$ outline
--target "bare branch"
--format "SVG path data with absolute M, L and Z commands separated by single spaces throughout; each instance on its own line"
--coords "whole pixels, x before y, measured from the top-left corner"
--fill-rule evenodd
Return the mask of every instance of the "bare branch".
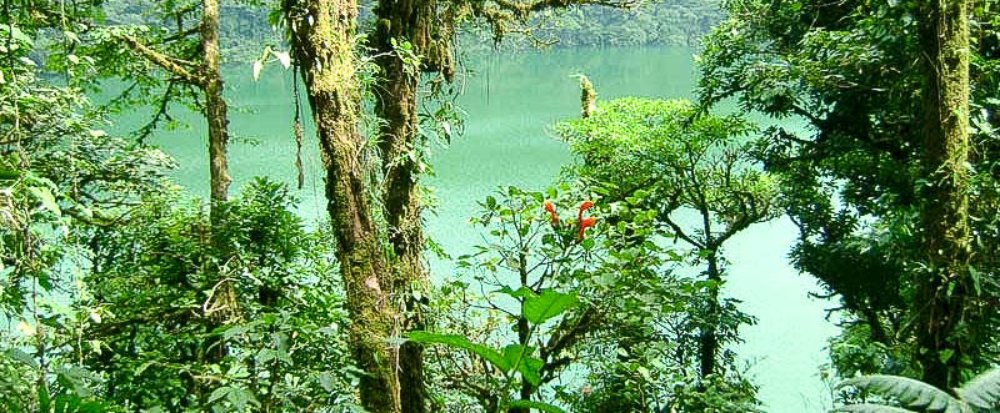
M 127 35 L 119 35 L 118 38 L 128 45 L 131 50 L 183 80 L 188 83 L 199 85 L 203 84 L 203 79 L 184 67 L 182 62 L 174 58 L 159 52 L 141 43 L 139 40 Z

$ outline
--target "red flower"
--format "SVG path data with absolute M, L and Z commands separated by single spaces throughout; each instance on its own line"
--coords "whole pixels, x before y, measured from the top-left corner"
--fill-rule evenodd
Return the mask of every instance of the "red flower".
M 578 234 L 577 241 L 580 242 L 583 240 L 586 229 L 594 226 L 597 222 L 597 217 L 587 217 L 580 220 L 578 226 L 579 226 L 578 230 Z
M 550 200 L 545 200 L 543 204 L 545 210 L 550 214 L 550 218 L 552 225 L 557 225 L 559 222 L 559 218 L 557 213 L 555 207 L 554 203 Z
M 585 200 L 580 204 L 579 209 L 578 216 L 582 216 L 583 212 L 584 212 L 590 209 L 595 205 L 593 201 L 589 200 Z

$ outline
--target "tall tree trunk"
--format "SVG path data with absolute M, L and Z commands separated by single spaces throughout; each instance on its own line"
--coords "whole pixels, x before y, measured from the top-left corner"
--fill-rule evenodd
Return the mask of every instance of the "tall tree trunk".
M 363 407 L 374 413 L 400 413 L 400 386 L 397 374 L 398 356 L 387 340 L 397 333 L 395 308 L 391 298 L 393 282 L 382 248 L 368 198 L 370 188 L 361 156 L 364 140 L 358 128 L 361 98 L 354 59 L 354 43 L 357 8 L 356 0 L 285 0 L 283 6 L 291 36 L 291 45 L 304 80 L 315 123 L 326 174 L 325 191 L 328 203 L 327 207 L 337 245 L 337 256 L 347 296 L 347 306 L 352 318 L 350 330 L 350 346 L 358 367 L 366 373 L 361 380 L 360 391 Z
M 380 20 L 372 42 L 379 56 L 376 60 L 382 75 L 376 87 L 375 113 L 382 121 L 379 145 L 382 153 L 386 187 L 384 201 L 389 239 L 394 252 L 394 289 L 404 300 L 404 331 L 422 330 L 425 326 L 416 292 L 421 289 L 425 293 L 428 279 L 422 258 L 424 247 L 418 181 L 418 131 L 417 96 L 422 67 L 406 67 L 405 57 L 397 54 L 393 43 L 410 42 L 413 51 L 419 55 L 425 54 L 430 46 L 429 25 L 433 23 L 433 0 L 380 0 L 375 12 Z M 400 359 L 401 400 L 403 411 L 409 413 L 427 413 L 428 401 L 423 368 L 423 346 L 417 343 L 407 342 L 402 345 Z
M 220 238 L 218 227 L 224 222 L 220 205 L 227 201 L 231 179 L 228 173 L 227 153 L 228 149 L 228 107 L 223 95 L 224 88 L 220 68 L 219 24 L 219 0 L 203 0 L 201 35 L 204 60 L 196 75 L 205 96 L 204 114 L 207 121 L 210 175 L 210 236 L 214 246 L 220 254 L 220 261 L 214 269 L 218 284 L 209 300 L 209 322 L 205 327 L 209 333 L 239 317 L 239 304 L 233 283 L 225 279 L 224 261 L 229 255 L 226 240 Z M 218 337 L 211 336 L 204 343 L 205 362 L 218 363 L 226 356 L 227 350 L 225 343 Z
M 718 353 L 718 347 L 717 326 L 720 321 L 720 316 L 721 306 L 719 302 L 720 285 L 722 281 L 721 272 L 719 266 L 718 252 L 712 249 L 707 256 L 708 267 L 706 273 L 708 281 L 713 283 L 709 286 L 708 297 L 708 308 L 706 316 L 708 320 L 701 334 L 700 341 L 700 375 L 703 380 L 709 375 L 716 372 L 716 357 Z
M 228 122 L 227 105 L 223 95 L 223 82 L 221 78 L 220 65 L 219 29 L 219 0 L 203 0 L 202 44 L 204 59 L 201 76 L 206 100 L 205 113 L 208 124 L 210 172 L 210 198 L 213 206 L 212 219 L 216 220 L 215 208 L 216 204 L 227 201 L 231 179 L 228 172 L 227 156 L 228 138 Z
M 923 381 L 943 389 L 950 389 L 960 383 L 961 359 L 966 353 L 957 328 L 965 314 L 969 275 L 968 264 L 970 253 L 968 214 L 968 195 L 969 173 L 966 166 L 969 158 L 969 29 L 967 0 L 922 0 L 921 5 L 920 39 L 923 52 L 926 83 L 923 93 L 924 129 L 924 172 L 928 182 L 921 217 L 924 231 L 923 240 L 931 272 L 922 275 L 918 282 L 916 305 L 919 352 L 917 359 L 921 362 Z
M 210 204 L 211 238 L 216 248 L 225 256 L 225 241 L 218 237 L 218 227 L 223 220 L 220 205 L 228 200 L 228 191 L 231 180 L 228 173 L 227 155 L 228 137 L 228 108 L 222 92 L 224 88 L 220 70 L 219 23 L 219 0 L 202 0 L 203 12 L 201 30 L 201 37 L 204 60 L 197 75 L 200 79 L 201 87 L 205 96 L 205 117 L 207 122 L 209 154 L 210 184 Z M 207 327 L 210 331 L 232 319 L 236 318 L 238 305 L 235 292 L 232 283 L 225 281 L 221 262 L 217 270 L 219 286 L 211 300 L 211 309 L 215 311 L 209 315 L 213 322 Z M 209 362 L 218 362 L 226 355 L 226 349 L 221 340 L 211 339 L 205 343 Z

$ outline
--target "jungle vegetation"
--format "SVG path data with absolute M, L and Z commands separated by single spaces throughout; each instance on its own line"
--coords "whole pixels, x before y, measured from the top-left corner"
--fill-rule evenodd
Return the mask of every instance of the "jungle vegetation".
M 1000 167 L 1000 3 L 996 0 L 786 1 L 478 0 L 176 0 L 1 0 L 0 25 L 0 326 L 0 410 L 14 412 L 535 412 L 766 412 L 738 351 L 743 329 L 757 320 L 727 294 L 729 241 L 750 227 L 788 216 L 799 234 L 787 260 L 820 283 L 840 323 L 829 349 L 837 412 L 986 412 L 1000 409 Z M 580 75 L 580 115 L 560 121 L 550 129 L 574 156 L 548 188 L 499 187 L 470 222 L 482 231 L 471 254 L 450 257 L 426 236 L 431 146 L 457 137 L 463 113 L 452 105 L 467 53 L 515 53 L 522 48 L 680 44 L 697 47 L 698 83 L 692 99 L 600 98 L 601 86 Z M 261 176 L 232 189 L 231 103 L 225 94 L 230 65 L 257 79 L 264 67 L 282 67 L 294 74 L 287 95 L 296 115 L 288 129 L 299 145 L 317 146 L 322 160 L 323 223 L 311 226 L 298 214 L 294 189 Z M 183 106 L 205 125 L 209 197 L 192 197 L 168 177 L 177 162 L 147 139 L 175 124 L 174 112 Z M 132 133 L 114 137 L 109 126 L 135 110 L 150 114 Z M 448 257 L 456 273 L 431 275 L 430 254 Z M 760 118 L 801 121 L 805 128 L 759 122 Z M 94 101 L 113 84 L 121 86 L 105 102 Z M 298 153 L 298 185 L 306 178 Z

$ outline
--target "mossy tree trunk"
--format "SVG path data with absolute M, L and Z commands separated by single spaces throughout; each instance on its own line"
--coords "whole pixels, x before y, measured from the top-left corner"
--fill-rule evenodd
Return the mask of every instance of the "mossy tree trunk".
M 223 221 L 221 205 L 227 201 L 231 180 L 228 169 L 228 107 L 223 95 L 224 89 L 220 66 L 221 57 L 219 41 L 219 0 L 202 0 L 203 14 L 201 28 L 202 46 L 204 60 L 197 74 L 200 84 L 205 96 L 204 114 L 207 122 L 210 178 L 210 214 L 213 242 L 221 254 L 219 260 L 225 260 L 228 255 L 226 241 L 217 238 L 218 228 Z M 220 284 L 212 303 L 211 308 L 216 311 L 210 315 L 217 321 L 211 328 L 231 320 L 239 318 L 239 304 L 233 284 L 224 279 L 224 270 L 225 262 L 220 262 L 218 270 Z M 226 354 L 224 346 L 214 342 L 209 345 L 216 348 L 211 360 L 218 361 Z
M 205 113 L 208 125 L 210 168 L 210 197 L 213 207 L 227 200 L 231 179 L 228 172 L 227 154 L 228 146 L 228 110 L 226 102 L 223 96 L 223 82 L 221 77 L 220 64 L 221 57 L 219 42 L 219 0 L 203 0 L 202 43 L 204 59 L 200 75 L 206 100 Z M 216 221 L 216 212 L 213 208 L 213 222 Z
M 413 53 L 422 57 L 433 47 L 430 31 L 434 20 L 434 0 L 380 0 L 375 10 L 379 21 L 372 41 L 378 57 L 375 61 L 382 72 L 375 89 L 375 113 L 383 122 L 380 129 L 379 145 L 382 155 L 385 178 L 384 201 L 389 241 L 393 250 L 394 290 L 402 297 L 404 306 L 403 329 L 407 331 L 424 329 L 425 323 L 421 315 L 421 304 L 417 298 L 425 293 L 428 280 L 422 257 L 424 247 L 419 190 L 419 179 L 418 92 L 423 67 L 407 67 L 406 57 L 399 54 L 394 45 L 410 44 Z M 402 345 L 400 352 L 400 365 L 401 401 L 403 412 L 424 413 L 429 408 L 423 368 L 423 348 L 421 344 L 407 342 Z
M 354 48 L 357 5 L 354 0 L 285 0 L 283 6 L 291 37 L 291 46 L 307 89 L 308 99 L 312 109 L 326 174 L 325 190 L 328 211 L 337 245 L 337 256 L 347 296 L 347 306 L 352 319 L 349 342 L 356 363 L 365 373 L 361 380 L 360 391 L 363 406 L 373 413 L 394 413 L 400 411 L 400 385 L 397 373 L 398 354 L 389 344 L 389 338 L 398 333 L 396 313 L 392 298 L 393 281 L 369 202 L 371 190 L 361 155 L 365 141 L 359 130 L 361 93 L 356 75 Z
M 205 96 L 204 116 L 207 122 L 210 181 L 210 235 L 214 248 L 219 252 L 218 261 L 212 269 L 216 286 L 208 300 L 206 332 L 211 333 L 219 328 L 240 318 L 240 305 L 233 282 L 227 279 L 226 261 L 231 255 L 227 240 L 221 238 L 219 228 L 224 222 L 222 204 L 228 200 L 228 193 L 231 180 L 228 169 L 228 107 L 223 95 L 224 88 L 220 66 L 221 56 L 219 38 L 219 0 L 202 0 L 201 42 L 204 59 L 195 74 L 197 81 Z M 220 363 L 229 352 L 221 337 L 210 334 L 203 344 L 204 362 L 214 364 Z M 201 397 L 207 397 L 213 388 L 210 384 L 206 389 L 200 389 Z
M 959 329 L 966 312 L 966 295 L 973 290 L 969 287 L 970 230 L 968 221 L 969 149 L 969 28 L 967 0 L 923 0 L 920 9 L 920 34 L 926 82 L 923 92 L 924 130 L 924 165 L 927 182 L 921 214 L 924 244 L 930 272 L 918 275 L 916 305 L 919 353 L 916 358 L 922 363 L 922 380 L 943 389 L 950 389 L 960 384 L 961 360 L 967 353 Z

